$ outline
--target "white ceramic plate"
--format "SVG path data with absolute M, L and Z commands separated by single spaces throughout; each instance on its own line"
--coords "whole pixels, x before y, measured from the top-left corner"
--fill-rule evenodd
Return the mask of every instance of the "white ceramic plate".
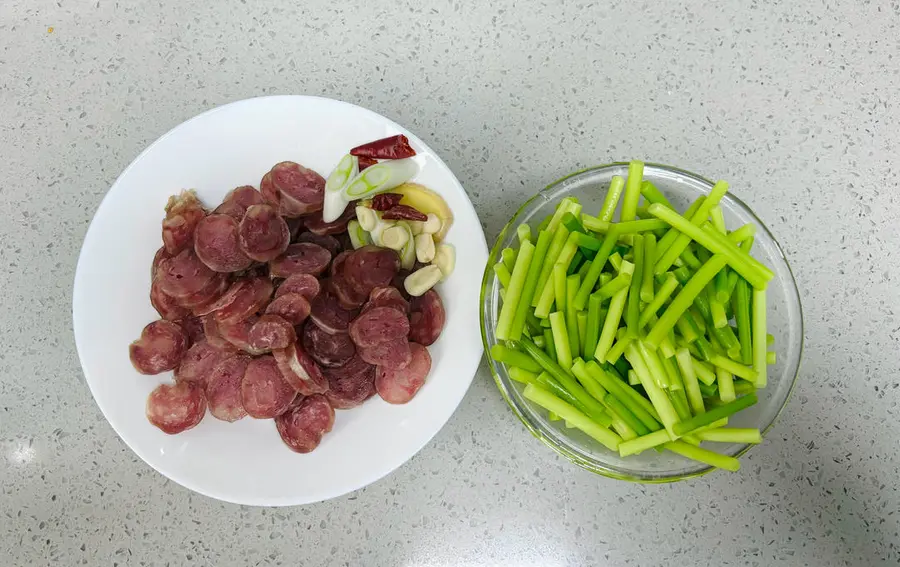
M 75 339 L 87 382 L 100 409 L 121 438 L 149 465 L 181 485 L 208 496 L 240 504 L 276 506 L 316 502 L 359 489 L 391 472 L 418 452 L 448 420 L 468 389 L 482 354 L 478 318 L 478 298 L 487 249 L 480 222 L 462 186 L 441 159 L 417 137 L 399 125 L 371 111 L 343 102 L 307 96 L 281 96 L 244 100 L 206 112 L 178 126 L 151 145 L 124 171 L 103 200 L 85 237 L 74 281 L 73 310 Z M 171 372 L 156 376 L 140 376 L 129 363 L 128 346 L 146 324 L 158 318 L 149 301 L 151 259 L 161 245 L 160 224 L 168 196 L 184 188 L 195 188 L 206 205 L 217 205 L 231 188 L 247 184 L 257 187 L 262 176 L 276 163 L 291 159 L 326 175 L 352 146 L 398 133 L 406 134 L 417 152 L 421 169 L 415 180 L 441 193 L 453 210 L 456 220 L 446 240 L 457 248 L 457 269 L 439 289 L 448 315 L 442 337 L 429 348 L 434 363 L 426 384 L 409 404 L 394 407 L 375 397 L 354 410 L 338 410 L 334 427 L 314 452 L 304 455 L 293 453 L 282 443 L 272 420 L 243 419 L 230 425 L 207 415 L 196 428 L 170 437 L 149 424 L 144 414 L 146 396 L 158 383 L 171 380 Z

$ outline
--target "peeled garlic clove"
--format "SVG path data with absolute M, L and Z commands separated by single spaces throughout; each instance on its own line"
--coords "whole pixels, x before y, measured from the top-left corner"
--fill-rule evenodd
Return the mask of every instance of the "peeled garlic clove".
M 416 256 L 418 261 L 425 264 L 429 263 L 434 259 L 435 253 L 435 246 L 431 234 L 424 233 L 416 236 L 415 241 Z
M 432 264 L 422 268 L 411 274 L 404 280 L 404 287 L 409 295 L 416 297 L 421 296 L 435 285 L 442 279 L 443 275 L 439 267 Z
M 435 255 L 431 263 L 439 268 L 443 275 L 441 281 L 445 280 L 452 273 L 455 268 L 455 249 L 452 245 L 442 243 L 436 247 Z

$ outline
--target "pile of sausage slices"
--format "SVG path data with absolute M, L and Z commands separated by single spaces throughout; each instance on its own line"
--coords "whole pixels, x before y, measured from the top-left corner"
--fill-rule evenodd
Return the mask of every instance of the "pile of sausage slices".
M 325 180 L 320 174 L 291 161 L 276 164 L 261 180 L 259 191 L 249 185 L 233 189 L 211 213 L 190 190 L 170 198 L 162 225 L 163 245 L 153 258 L 150 299 L 161 318 L 147 325 L 130 347 L 131 362 L 140 373 L 152 375 L 174 370 L 174 383 L 161 383 L 149 396 L 145 409 L 148 420 L 165 433 L 176 434 L 196 426 L 208 411 L 217 419 L 232 422 L 243 418 L 274 419 L 278 433 L 289 448 L 300 453 L 312 451 L 332 427 L 336 409 L 351 409 L 377 394 L 388 403 L 401 404 L 410 401 L 424 383 L 433 363 L 426 347 L 438 339 L 446 318 L 441 298 L 433 288 L 417 298 L 408 296 L 402 282 L 407 274 L 396 251 L 370 245 L 354 249 L 347 234 L 347 223 L 354 218 L 352 202 L 336 222 L 322 221 Z

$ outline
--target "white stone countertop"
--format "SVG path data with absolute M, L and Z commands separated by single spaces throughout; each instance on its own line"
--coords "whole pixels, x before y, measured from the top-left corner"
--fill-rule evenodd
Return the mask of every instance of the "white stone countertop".
M 566 2 L 499 0 L 488 2 L 329 1 L 3 0 L 0 9 L 0 331 L 0 566 L 86 565 L 199 566 L 302 565 L 436 567 L 467 566 L 896 565 L 900 558 L 900 500 L 898 496 L 900 365 L 900 195 L 900 4 L 895 0 L 863 2 Z M 286 93 L 320 94 L 366 106 L 412 129 L 443 157 L 467 189 L 491 242 L 522 199 L 568 172 L 593 164 L 636 158 L 677 165 L 730 183 L 781 241 L 799 283 L 805 315 L 805 356 L 799 382 L 785 413 L 763 444 L 745 457 L 739 474 L 718 473 L 674 485 L 644 486 L 600 478 L 571 465 L 530 436 L 505 405 L 484 364 L 457 412 L 431 443 L 399 470 L 363 490 L 317 505 L 276 509 L 240 507 L 193 494 L 151 470 L 117 437 L 92 400 L 79 365 L 71 330 L 71 290 L 76 260 L 89 220 L 114 179 L 146 145 L 180 122 L 213 106 L 253 96 Z

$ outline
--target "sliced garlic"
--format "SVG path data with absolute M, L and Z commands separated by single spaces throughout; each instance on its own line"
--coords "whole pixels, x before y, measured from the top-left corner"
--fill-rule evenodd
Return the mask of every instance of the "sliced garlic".
M 435 245 L 431 234 L 424 233 L 416 236 L 415 241 L 416 256 L 418 261 L 425 264 L 429 263 L 434 259 L 435 253 Z
M 385 229 L 381 234 L 381 242 L 384 247 L 399 251 L 409 242 L 410 236 L 408 231 L 406 228 L 399 226 L 393 226 Z
M 411 274 L 404 280 L 404 286 L 408 294 L 415 297 L 421 296 L 439 282 L 443 276 L 441 269 L 437 266 L 433 264 L 422 268 Z
M 451 245 L 442 243 L 436 247 L 435 255 L 431 264 L 437 266 L 443 274 L 441 281 L 445 280 L 452 273 L 455 268 L 455 262 L 456 258 L 455 253 L 455 248 Z

